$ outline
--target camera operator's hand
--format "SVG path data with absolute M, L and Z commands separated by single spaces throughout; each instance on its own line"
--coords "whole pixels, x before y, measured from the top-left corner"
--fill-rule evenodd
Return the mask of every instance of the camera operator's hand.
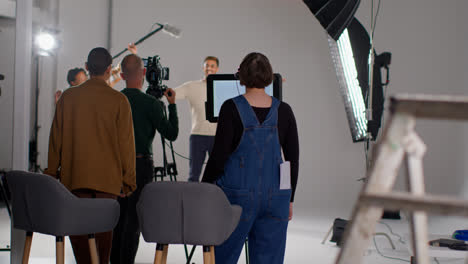
M 175 98 L 176 94 L 174 90 L 172 88 L 168 88 L 165 92 L 164 94 L 170 104 L 175 104 Z

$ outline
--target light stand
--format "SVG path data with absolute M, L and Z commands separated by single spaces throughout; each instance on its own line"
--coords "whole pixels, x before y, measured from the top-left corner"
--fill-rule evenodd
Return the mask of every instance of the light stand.
M 49 30 L 45 30 L 38 33 L 35 38 L 36 52 L 34 57 L 36 70 L 35 75 L 35 107 L 34 120 L 33 137 L 29 143 L 29 170 L 33 172 L 40 172 L 41 170 L 40 166 L 38 163 L 38 134 L 40 127 L 38 123 L 39 105 L 38 107 L 39 95 L 40 89 L 39 91 L 40 56 L 49 56 L 53 55 L 58 46 L 57 43 L 56 36 L 57 32 L 52 32 Z
M 2 74 L 0 74 L 0 81 L 3 80 L 4 80 L 4 75 Z M 1 95 L 1 85 L 0 87 L 0 97 Z
M 9 196 L 10 198 L 8 187 L 6 183 L 6 173 L 8 172 L 2 169 L 0 171 L 0 195 L 2 200 L 4 201 L 6 209 L 7 209 L 10 220 L 11 220 L 11 210 L 9 200 Z M 0 252 L 5 251 L 11 251 L 11 249 L 10 245 L 7 244 L 4 248 L 0 248 Z
M 40 171 L 40 167 L 37 160 L 38 154 L 38 134 L 40 127 L 38 124 L 38 110 L 39 88 L 39 60 L 40 56 L 36 54 L 35 59 L 36 72 L 35 89 L 35 109 L 34 120 L 33 137 L 29 144 L 29 149 L 30 171 L 34 172 L 38 172 Z

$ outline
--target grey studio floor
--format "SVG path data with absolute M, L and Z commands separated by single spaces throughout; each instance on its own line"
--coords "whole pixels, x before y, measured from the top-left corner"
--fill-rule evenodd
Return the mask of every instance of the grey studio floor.
M 285 263 L 318 263 L 322 264 L 333 263 L 339 249 L 334 243 L 328 242 L 321 244 L 322 240 L 336 217 L 347 218 L 347 216 L 329 212 L 325 215 L 320 211 L 320 215 L 312 215 L 308 216 L 296 215 L 289 225 Z M 404 214 L 402 220 L 381 220 L 388 225 L 379 223 L 375 232 L 385 232 L 389 235 L 396 246 L 395 251 L 391 248 L 389 242 L 383 237 L 376 237 L 375 241 L 380 252 L 387 257 L 403 259 L 401 260 L 386 258 L 379 254 L 372 240 L 368 248 L 363 252 L 364 258 L 364 263 L 380 264 L 393 263 L 408 263 L 410 254 L 405 243 L 410 242 L 398 239 L 408 233 L 408 223 Z M 55 237 L 34 233 L 30 260 L 30 264 L 55 263 Z M 448 234 L 457 228 L 465 227 L 466 219 L 439 217 L 430 217 L 430 229 L 440 233 Z M 0 249 L 10 244 L 9 240 L 10 234 L 10 221 L 6 208 L 0 205 Z M 136 263 L 153 263 L 155 245 L 151 243 L 146 243 L 141 236 L 139 249 L 136 258 Z M 183 246 L 179 245 L 169 246 L 168 263 L 185 263 L 185 255 Z M 75 263 L 69 240 L 67 238 L 65 249 L 65 263 L 70 264 Z M 195 253 L 192 263 L 203 264 L 202 251 L 199 246 Z M 430 263 L 464 263 L 464 259 L 444 259 L 440 258 Z M 9 263 L 9 252 L 0 252 L 0 263 Z M 238 263 L 246 263 L 243 251 Z

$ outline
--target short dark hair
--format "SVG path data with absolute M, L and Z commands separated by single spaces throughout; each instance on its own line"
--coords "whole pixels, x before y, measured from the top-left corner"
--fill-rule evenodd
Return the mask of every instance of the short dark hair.
M 83 72 L 86 76 L 86 71 L 82 68 L 72 68 L 74 69 L 70 69 L 67 74 L 67 81 L 70 86 L 72 86 L 72 82 L 76 81 L 76 75 L 77 77 L 78 73 Z
M 104 48 L 102 47 L 98 47 L 91 50 L 88 56 L 87 63 L 88 70 L 91 76 L 96 76 L 103 75 L 108 67 L 112 64 L 112 58 L 109 52 Z
M 272 83 L 273 79 L 273 72 L 272 67 L 267 57 L 259 52 L 254 52 L 247 55 L 243 60 L 240 65 L 239 70 L 239 74 L 240 84 L 245 86 L 248 88 L 264 88 Z
M 204 59 L 204 63 L 209 60 L 217 61 L 216 62 L 217 66 L 219 67 L 219 59 L 217 57 L 213 56 L 208 56 Z

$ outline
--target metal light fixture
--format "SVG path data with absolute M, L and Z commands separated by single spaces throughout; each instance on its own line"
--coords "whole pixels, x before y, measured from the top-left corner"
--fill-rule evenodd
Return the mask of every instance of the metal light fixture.
M 355 64 L 355 60 L 349 36 L 348 30 L 346 29 L 336 42 L 330 37 L 328 36 L 331 56 L 334 63 L 340 88 L 340 92 L 343 98 L 344 103 L 349 125 L 352 135 L 353 141 L 362 141 L 367 135 L 367 129 L 366 108 L 360 85 L 358 79 L 358 72 Z
M 388 85 L 388 66 L 390 63 L 391 54 L 387 52 L 375 56 L 375 61 L 372 72 L 373 76 L 372 81 L 373 83 L 372 94 L 369 88 L 369 61 L 371 57 L 371 45 L 369 34 L 355 17 L 348 27 L 343 32 L 336 42 L 330 35 L 328 39 L 332 59 L 334 64 L 347 117 L 352 136 L 353 142 L 357 142 L 367 140 L 376 140 L 381 124 L 381 118 L 383 110 L 384 97 L 383 86 Z M 387 69 L 387 81 L 382 84 L 381 68 Z M 375 50 L 372 51 L 375 54 Z

